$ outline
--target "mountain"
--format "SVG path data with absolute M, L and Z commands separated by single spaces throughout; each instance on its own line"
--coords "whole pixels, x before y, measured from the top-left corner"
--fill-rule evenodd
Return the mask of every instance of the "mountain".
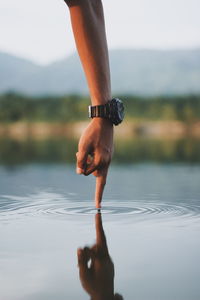
M 11 55 L 6 53 L 0 52 L 0 92 L 4 92 L 8 90 L 17 89 L 18 86 L 26 77 L 27 76 L 40 71 L 41 67 L 27 60 Z
M 156 95 L 163 95 L 193 93 L 200 93 L 200 48 L 189 50 L 150 50 L 146 49 L 137 50 L 133 49 L 127 50 L 114 50 L 110 51 L 110 58 L 112 85 L 113 94 L 123 94 Z M 88 90 L 78 55 L 74 54 L 69 57 L 46 66 L 41 66 L 33 63 L 33 62 L 0 52 L 0 92 L 15 91 L 31 95 L 60 95 L 70 93 L 78 93 L 87 94 Z

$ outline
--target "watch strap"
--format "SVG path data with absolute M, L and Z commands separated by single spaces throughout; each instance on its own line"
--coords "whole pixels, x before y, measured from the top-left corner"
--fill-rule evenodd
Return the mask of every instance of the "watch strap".
M 91 104 L 88 108 L 89 118 L 99 117 L 104 118 L 108 118 L 110 114 L 110 109 L 109 102 L 103 105 L 91 106 Z

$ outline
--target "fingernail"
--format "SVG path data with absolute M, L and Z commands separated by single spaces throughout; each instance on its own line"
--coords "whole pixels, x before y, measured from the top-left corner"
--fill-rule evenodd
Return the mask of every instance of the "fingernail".
M 83 169 L 79 168 L 76 168 L 76 173 L 78 174 L 82 174 L 83 173 Z

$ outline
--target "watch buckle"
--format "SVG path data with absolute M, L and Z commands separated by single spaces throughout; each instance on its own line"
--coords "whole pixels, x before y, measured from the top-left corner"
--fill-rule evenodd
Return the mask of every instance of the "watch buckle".
M 88 106 L 88 115 L 90 119 L 92 116 L 92 111 L 91 106 L 92 105 Z

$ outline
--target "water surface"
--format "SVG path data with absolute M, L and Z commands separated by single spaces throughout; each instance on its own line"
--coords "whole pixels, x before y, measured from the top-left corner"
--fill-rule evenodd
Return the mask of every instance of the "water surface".
M 200 300 L 199 278 L 200 274 L 199 261 L 200 241 L 199 237 L 200 223 L 200 169 L 200 165 L 178 164 L 171 165 L 150 163 L 143 164 L 112 166 L 110 171 L 102 208 L 102 220 L 109 251 L 115 266 L 115 291 L 119 292 L 127 300 Z M 95 216 L 96 212 L 93 201 L 94 181 L 92 177 L 84 177 L 76 175 L 74 171 L 74 166 L 57 164 L 30 164 L 24 166 L 0 167 L 0 234 L 1 238 L 0 249 L 0 299 L 6 300 L 89 299 L 80 282 L 77 265 L 77 248 L 95 244 Z

